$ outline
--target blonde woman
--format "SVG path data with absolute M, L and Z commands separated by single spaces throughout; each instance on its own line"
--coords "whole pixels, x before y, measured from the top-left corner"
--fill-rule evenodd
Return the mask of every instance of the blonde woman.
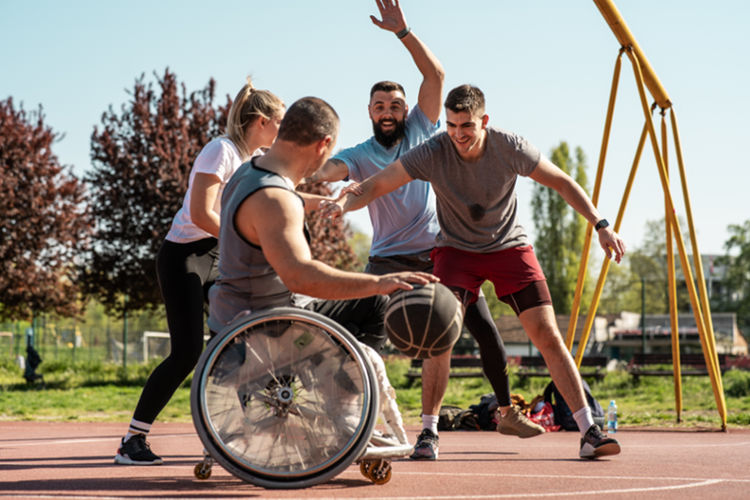
M 269 91 L 255 89 L 249 78 L 234 100 L 229 112 L 226 135 L 214 139 L 205 146 L 195 160 L 190 175 L 187 193 L 157 256 L 157 268 L 158 280 L 165 305 L 172 352 L 154 370 L 145 384 L 126 435 L 122 440 L 114 460 L 116 464 L 131 465 L 158 465 L 163 463 L 162 459 L 152 452 L 146 438 L 155 419 L 196 364 L 204 345 L 204 304 L 209 289 L 217 275 L 218 243 L 221 195 L 225 185 L 240 165 L 254 156 L 260 154 L 274 142 L 285 111 L 284 103 Z

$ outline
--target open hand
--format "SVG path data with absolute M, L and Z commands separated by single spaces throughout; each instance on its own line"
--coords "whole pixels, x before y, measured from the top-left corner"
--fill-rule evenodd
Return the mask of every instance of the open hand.
M 338 199 L 341 199 L 345 195 L 349 193 L 356 196 L 362 195 L 363 191 L 360 184 L 355 182 L 353 182 L 343 188 L 339 195 Z
M 374 16 L 370 16 L 373 23 L 382 29 L 396 33 L 406 28 L 407 24 L 405 18 L 397 0 L 375 0 L 383 20 L 379 20 Z
M 379 285 L 381 289 L 381 294 L 390 294 L 399 289 L 408 290 L 413 290 L 413 284 L 424 285 L 431 282 L 438 282 L 439 278 L 429 273 L 406 271 L 382 275 L 379 280 Z
M 600 244 L 606 255 L 610 259 L 614 258 L 618 265 L 621 261 L 622 257 L 625 253 L 625 244 L 618 234 L 608 227 L 598 230 L 598 236 Z
M 323 200 L 319 206 L 320 216 L 327 218 L 335 219 L 343 216 L 344 212 L 343 208 L 340 204 L 335 201 Z

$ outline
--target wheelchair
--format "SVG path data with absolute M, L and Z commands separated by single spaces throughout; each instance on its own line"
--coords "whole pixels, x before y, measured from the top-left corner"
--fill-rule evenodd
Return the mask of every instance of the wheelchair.
M 214 461 L 243 481 L 267 488 L 303 488 L 328 481 L 353 464 L 359 464 L 360 472 L 374 484 L 384 484 L 391 479 L 393 458 L 406 456 L 411 450 L 382 359 L 373 349 L 360 343 L 343 327 L 325 316 L 299 308 L 282 307 L 238 317 L 210 341 L 199 359 L 191 385 L 191 409 L 194 425 L 205 449 L 204 459 L 193 468 L 196 478 L 209 479 Z

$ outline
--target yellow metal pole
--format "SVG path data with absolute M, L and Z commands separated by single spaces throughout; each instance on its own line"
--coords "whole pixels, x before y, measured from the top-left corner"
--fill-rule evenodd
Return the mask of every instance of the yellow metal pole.
M 676 286 L 674 254 L 674 243 L 672 239 L 673 234 L 669 214 L 669 206 L 665 197 L 665 222 L 668 280 L 668 295 L 670 318 L 670 331 L 672 352 L 675 401 L 676 421 L 681 422 L 682 400 L 681 370 L 678 328 Z M 665 110 L 661 109 L 661 125 L 662 159 L 667 177 L 667 183 L 669 178 L 667 130 L 665 115 Z
M 622 47 L 632 47 L 632 48 L 640 63 L 642 78 L 654 99 L 661 108 L 666 109 L 672 106 L 668 95 L 634 37 L 621 15 L 619 11 L 612 0 L 593 0 L 598 8 Z
M 606 277 L 611 262 L 609 259 L 605 259 L 602 266 L 584 326 L 581 339 L 579 343 L 579 348 L 576 353 L 575 360 L 576 364 L 580 367 L 583 356 L 585 346 L 588 340 L 589 335 L 596 313 Z M 626 185 L 618 212 L 614 227 L 615 233 L 619 230 L 624 214 L 640 160 L 647 135 L 647 127 L 644 125 L 629 176 Z
M 703 316 L 685 247 L 680 228 L 675 212 L 674 205 L 667 181 L 664 166 L 661 160 L 654 127 L 647 102 L 642 72 L 639 62 L 633 51 L 629 47 L 627 53 L 633 65 L 638 89 L 644 114 L 646 118 L 647 126 L 659 172 L 660 179 L 666 200 L 669 208 L 668 213 L 675 234 L 683 271 L 686 281 L 693 310 L 701 337 L 705 357 L 710 351 L 705 335 Z M 709 362 L 707 366 L 711 380 L 716 400 L 724 402 L 723 398 L 718 393 L 720 384 L 717 380 L 716 364 Z M 726 405 L 720 403 L 718 409 L 722 422 L 722 429 L 726 429 Z
M 596 176 L 592 194 L 592 203 L 597 206 L 609 140 L 621 68 L 623 50 L 621 49 L 617 57 L 612 81 L 608 107 L 607 111 Z M 568 329 L 566 333 L 566 347 L 571 353 L 572 350 L 585 280 L 592 238 L 593 228 L 589 223 L 586 228 L 577 281 Z M 585 343 L 583 347 L 585 351 Z
M 686 212 L 693 254 L 697 280 L 701 293 L 701 305 L 705 322 L 704 328 L 707 333 L 707 344 L 709 348 L 708 352 L 703 351 L 708 365 L 709 358 L 714 367 L 714 371 L 720 374 L 715 344 L 715 335 L 712 322 L 702 263 L 698 247 L 686 177 L 675 112 L 672 107 L 670 115 L 675 145 L 675 149 L 681 180 L 681 185 L 685 202 Z M 717 402 L 720 406 L 725 406 L 722 377 L 720 375 L 717 379 L 721 403 Z

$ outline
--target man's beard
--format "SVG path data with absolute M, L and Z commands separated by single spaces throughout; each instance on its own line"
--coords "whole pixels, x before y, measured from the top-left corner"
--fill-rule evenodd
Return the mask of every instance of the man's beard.
M 379 123 L 373 122 L 373 128 L 374 136 L 378 143 L 379 143 L 386 148 L 390 148 L 401 140 L 405 135 L 405 121 L 394 120 L 395 122 L 395 126 L 393 130 L 389 132 L 384 132 Z

